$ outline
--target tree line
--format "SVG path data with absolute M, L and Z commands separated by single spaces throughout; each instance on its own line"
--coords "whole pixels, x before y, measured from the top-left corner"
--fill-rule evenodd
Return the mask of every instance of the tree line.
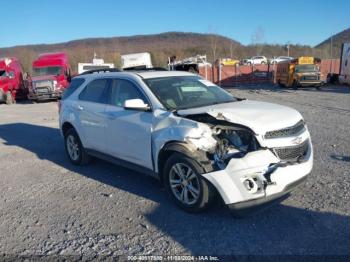
M 209 62 L 213 62 L 219 58 L 229 58 L 242 59 L 257 55 L 263 55 L 269 58 L 276 56 L 287 55 L 287 51 L 284 45 L 255 43 L 245 46 L 234 40 L 215 34 L 204 34 L 174 32 L 155 35 L 135 36 L 129 37 L 97 38 L 78 40 L 60 44 L 19 46 L 0 49 L 0 57 L 14 56 L 20 59 L 25 71 L 32 73 L 31 64 L 37 57 L 41 53 L 62 51 L 67 53 L 73 72 L 77 72 L 77 66 L 79 62 L 91 62 L 95 52 L 99 58 L 103 58 L 106 63 L 114 63 L 116 67 L 121 67 L 121 55 L 124 54 L 140 52 L 147 52 L 151 53 L 152 61 L 153 65 L 164 67 L 167 65 L 168 57 L 175 55 L 179 59 L 181 59 L 199 54 L 206 54 Z M 330 50 L 326 45 L 321 48 L 315 48 L 305 45 L 290 45 L 290 56 L 296 57 L 303 56 L 313 56 L 321 58 L 330 58 Z M 333 57 L 337 59 L 340 55 L 340 49 L 336 47 L 333 51 Z

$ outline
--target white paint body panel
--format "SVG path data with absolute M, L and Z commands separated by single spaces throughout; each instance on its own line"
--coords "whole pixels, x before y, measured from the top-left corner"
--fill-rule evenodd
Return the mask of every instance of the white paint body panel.
M 186 115 L 207 113 L 216 118 L 220 113 L 227 121 L 249 127 L 251 129 L 257 134 L 265 134 L 267 131 L 276 130 L 287 127 L 292 126 L 302 119 L 302 117 L 299 112 L 291 108 L 281 105 L 263 102 L 247 100 L 216 105 L 179 111 L 179 115 Z

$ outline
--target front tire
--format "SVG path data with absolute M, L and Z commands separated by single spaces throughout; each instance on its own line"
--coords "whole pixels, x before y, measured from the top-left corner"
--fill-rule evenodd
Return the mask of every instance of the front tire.
M 298 88 L 298 83 L 294 80 L 292 84 L 292 88 L 295 90 L 299 89 Z
M 163 173 L 165 187 L 170 197 L 175 203 L 179 207 L 187 212 L 195 213 L 205 210 L 209 205 L 214 194 L 209 183 L 201 174 L 203 170 L 196 161 L 183 154 L 178 153 L 174 153 L 166 162 Z
M 15 100 L 14 100 L 10 91 L 9 91 L 7 92 L 6 92 L 5 96 L 6 100 L 6 104 L 9 105 L 14 104 L 15 102 Z
M 72 164 L 77 165 L 84 165 L 90 162 L 90 157 L 86 152 L 82 144 L 78 135 L 75 130 L 72 128 L 66 132 L 64 137 L 65 143 L 65 147 L 67 155 Z

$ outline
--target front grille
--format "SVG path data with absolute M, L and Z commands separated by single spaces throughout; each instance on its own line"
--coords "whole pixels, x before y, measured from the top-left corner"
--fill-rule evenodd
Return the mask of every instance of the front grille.
M 295 125 L 294 126 L 281 129 L 267 132 L 264 137 L 266 138 L 264 139 L 270 139 L 277 138 L 288 137 L 298 135 L 301 131 L 305 130 L 305 125 L 304 121 L 301 120 Z
M 319 80 L 319 77 L 317 76 L 305 76 L 304 75 L 303 80 L 310 81 L 315 80 Z
M 54 86 L 53 81 L 43 80 L 45 81 L 38 81 L 34 82 L 34 86 L 37 91 L 38 92 L 42 93 L 52 91 L 54 90 Z
M 49 93 L 49 89 L 48 88 L 44 88 L 40 87 L 42 88 L 36 88 L 36 92 L 40 94 L 45 93 Z
M 295 161 L 302 158 L 307 154 L 309 147 L 309 140 L 305 140 L 304 142 L 299 145 L 295 146 L 284 147 L 276 148 L 273 149 L 274 152 L 280 160 L 287 161 Z

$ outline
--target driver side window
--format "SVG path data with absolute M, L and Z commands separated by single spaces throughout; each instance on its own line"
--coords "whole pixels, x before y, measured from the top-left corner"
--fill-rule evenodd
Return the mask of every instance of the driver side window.
M 124 107 L 125 101 L 131 99 L 141 99 L 145 104 L 149 104 L 149 103 L 145 97 L 139 89 L 131 82 L 127 80 L 119 79 L 114 79 L 111 81 L 110 92 L 110 99 L 109 103 L 114 106 L 123 107 Z

